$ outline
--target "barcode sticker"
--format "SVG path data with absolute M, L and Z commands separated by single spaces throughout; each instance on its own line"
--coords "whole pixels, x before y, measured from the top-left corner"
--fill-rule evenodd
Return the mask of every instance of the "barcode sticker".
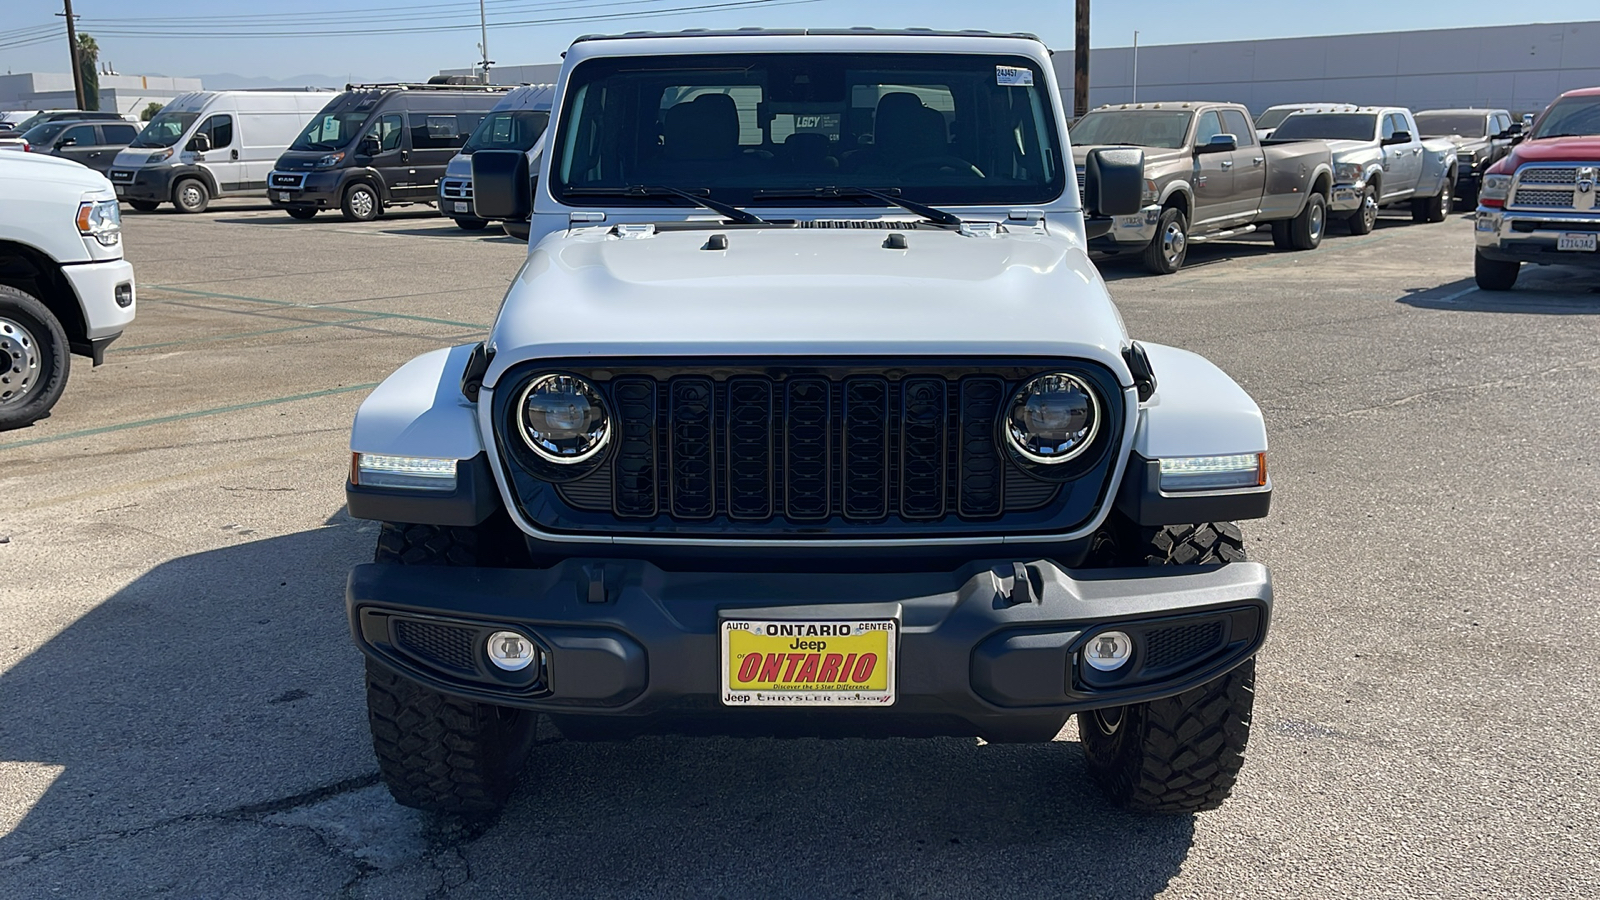
M 996 72 L 997 84 L 1003 86 L 1033 86 L 1033 73 L 1031 69 L 1018 67 L 996 66 Z

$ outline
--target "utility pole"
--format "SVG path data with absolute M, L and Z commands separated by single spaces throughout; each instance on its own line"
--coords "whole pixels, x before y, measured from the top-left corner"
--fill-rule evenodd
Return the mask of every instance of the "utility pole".
M 75 27 L 75 17 L 72 10 L 71 0 L 64 0 L 64 14 L 65 20 L 70 53 L 71 69 L 75 88 L 76 108 L 82 110 L 85 104 L 85 95 L 83 77 L 79 63 L 79 55 Z
M 1090 0 L 1076 0 L 1075 27 L 1074 80 L 1074 117 L 1080 117 L 1088 113 L 1089 95 L 1090 13 Z
M 1131 102 L 1137 104 L 1138 70 L 1138 47 L 1139 31 L 1135 29 L 1134 33 L 1132 53 L 1132 93 Z
M 479 46 L 482 56 L 481 66 L 483 83 L 488 84 L 490 80 L 489 73 L 493 62 L 489 57 L 487 46 L 486 13 L 484 0 L 479 0 L 480 8 L 480 16 L 481 42 Z

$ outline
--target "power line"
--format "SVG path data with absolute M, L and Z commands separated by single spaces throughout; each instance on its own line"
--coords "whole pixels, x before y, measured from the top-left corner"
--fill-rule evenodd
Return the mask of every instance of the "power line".
M 397 13 L 420 10 L 452 17 L 468 16 L 476 12 L 477 3 L 473 0 L 458 2 L 387 6 L 323 11 L 310 16 L 304 13 L 258 13 L 211 16 L 139 17 L 88 17 L 86 21 L 122 27 L 161 25 L 168 27 L 226 27 L 230 25 L 247 26 L 258 24 L 288 24 L 304 25 L 309 22 L 343 24 L 345 20 L 377 21 L 392 20 Z M 539 11 L 544 9 L 591 5 L 578 0 L 485 0 L 489 12 L 506 14 Z M 635 4 L 668 2 L 666 0 L 630 0 Z
M 9 50 L 58 41 L 64 36 L 64 29 L 58 29 L 57 31 L 30 38 L 11 41 L 0 41 L 0 50 Z

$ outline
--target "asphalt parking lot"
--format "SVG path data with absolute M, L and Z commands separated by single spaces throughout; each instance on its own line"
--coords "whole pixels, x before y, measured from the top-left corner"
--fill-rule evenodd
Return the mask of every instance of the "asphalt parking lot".
M 261 206 L 229 203 L 201 216 L 125 213 L 127 251 L 140 279 L 140 317 L 98 371 L 80 364 L 52 417 L 0 438 L 0 897 L 476 897 L 583 896 L 1451 897 L 1600 895 L 1600 689 L 1599 518 L 1600 286 L 1582 271 L 1533 270 L 1510 295 L 1473 288 L 1469 219 L 1424 226 L 1389 215 L 1369 237 L 1331 236 L 1316 253 L 1278 254 L 1265 238 L 1198 246 L 1179 275 L 1151 278 L 1127 261 L 1103 269 L 1134 336 L 1204 353 L 1241 381 L 1267 412 L 1277 493 L 1271 518 L 1245 526 L 1252 554 L 1273 567 L 1278 596 L 1275 629 L 1261 657 L 1254 731 L 1239 788 L 1223 810 L 1186 818 L 1147 818 L 1111 810 L 1089 783 L 1070 727 L 1054 744 L 1010 747 L 968 740 L 800 741 L 658 738 L 585 746 L 545 733 L 508 813 L 481 835 L 443 830 L 389 801 L 368 745 L 359 656 L 347 636 L 342 594 L 347 567 L 371 557 L 376 528 L 343 513 L 348 426 L 363 395 L 409 357 L 483 335 L 526 248 L 494 233 L 469 234 L 432 215 L 404 215 L 357 225 L 329 215 L 303 223 Z

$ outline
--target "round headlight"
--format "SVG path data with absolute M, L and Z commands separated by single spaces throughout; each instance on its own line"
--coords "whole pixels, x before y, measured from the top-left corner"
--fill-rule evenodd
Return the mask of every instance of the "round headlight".
M 517 422 L 523 440 L 539 456 L 557 464 L 572 464 L 584 462 L 602 451 L 610 438 L 611 426 L 601 395 L 592 385 L 580 378 L 568 375 L 548 374 L 537 377 L 525 388 L 520 399 Z
M 1031 462 L 1048 465 L 1066 462 L 1080 455 L 1092 442 L 1098 431 L 1101 419 L 1098 398 L 1087 384 L 1073 375 L 1059 373 L 1039 376 L 1026 383 L 1012 399 L 1004 425 L 1006 439 L 1013 449 Z

